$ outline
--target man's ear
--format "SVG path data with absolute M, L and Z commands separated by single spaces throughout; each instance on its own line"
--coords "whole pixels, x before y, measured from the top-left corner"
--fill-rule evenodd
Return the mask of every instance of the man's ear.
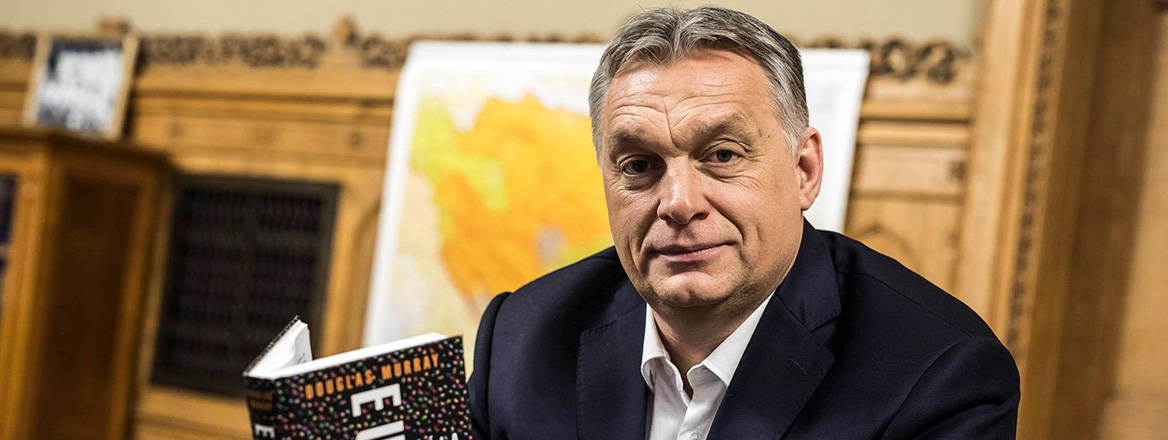
M 800 143 L 795 153 L 796 171 L 799 182 L 799 187 L 801 210 L 806 211 L 811 207 L 819 193 L 823 172 L 822 142 L 819 131 L 813 127 L 807 127 L 800 138 Z

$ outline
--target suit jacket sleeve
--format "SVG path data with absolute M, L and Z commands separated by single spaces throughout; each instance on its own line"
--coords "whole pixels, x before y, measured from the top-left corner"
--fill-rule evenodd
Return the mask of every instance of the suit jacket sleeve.
M 1017 368 L 1010 353 L 994 337 L 974 336 L 952 346 L 939 356 L 917 381 L 886 430 L 884 439 L 1015 439 L 1018 406 L 1020 395 Z
M 510 293 L 505 292 L 492 299 L 486 308 L 480 322 L 476 339 L 474 366 L 468 384 L 468 390 L 471 414 L 471 430 L 474 439 L 480 440 L 490 439 L 490 421 L 487 396 L 489 375 L 491 362 L 491 352 L 495 322 L 501 305 Z

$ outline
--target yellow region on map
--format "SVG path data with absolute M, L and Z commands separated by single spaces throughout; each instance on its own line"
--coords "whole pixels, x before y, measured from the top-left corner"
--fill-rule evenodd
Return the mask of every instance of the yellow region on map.
M 441 237 L 441 262 L 457 290 L 468 299 L 515 289 L 545 273 L 587 256 L 611 244 L 601 180 L 591 142 L 590 122 L 586 114 L 547 108 L 530 94 L 517 102 L 488 98 L 469 130 L 459 131 L 441 99 L 423 99 L 419 106 L 410 162 L 411 172 L 421 174 L 431 186 Z

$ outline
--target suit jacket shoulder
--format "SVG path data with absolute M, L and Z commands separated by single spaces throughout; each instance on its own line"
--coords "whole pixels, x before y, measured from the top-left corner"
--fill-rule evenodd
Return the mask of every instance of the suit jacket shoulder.
M 830 258 L 840 305 L 838 316 L 809 331 L 831 352 L 835 362 L 789 432 L 790 436 L 811 438 L 828 434 L 842 438 L 911 438 L 923 435 L 951 438 L 1013 438 L 1018 398 L 1018 374 L 1012 357 L 981 318 L 968 306 L 897 262 L 852 239 L 833 232 L 818 231 L 804 244 L 808 253 L 819 246 Z
M 886 297 L 876 299 L 910 306 L 900 311 L 904 313 L 920 313 L 919 318 L 927 321 L 929 325 L 970 336 L 975 335 L 992 337 L 993 333 L 981 318 L 965 304 L 893 259 L 869 248 L 865 245 L 838 233 L 827 231 L 817 231 L 831 250 L 833 263 L 842 295 L 848 295 L 854 292 L 864 292 L 868 295 L 881 295 Z

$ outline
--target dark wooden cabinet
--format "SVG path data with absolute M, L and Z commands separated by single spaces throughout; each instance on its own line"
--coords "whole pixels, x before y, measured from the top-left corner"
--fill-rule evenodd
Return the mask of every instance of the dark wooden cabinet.
M 163 215 L 169 168 L 163 155 L 138 149 L 129 144 L 92 141 L 47 131 L 0 127 L 0 177 L 10 180 L 10 227 L 0 313 L 0 430 L 0 439 L 50 438 L 59 439 L 124 439 L 129 426 L 145 299 L 156 249 L 157 228 Z

